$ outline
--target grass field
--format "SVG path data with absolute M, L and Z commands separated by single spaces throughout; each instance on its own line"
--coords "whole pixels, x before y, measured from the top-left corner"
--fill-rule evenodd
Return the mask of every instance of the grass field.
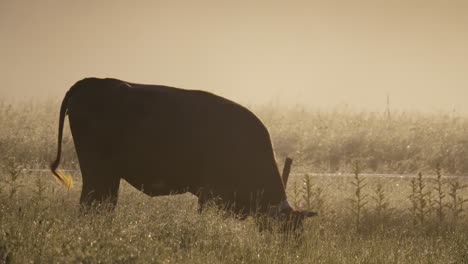
M 292 177 L 287 190 L 290 201 L 295 207 L 320 211 L 320 216 L 306 221 L 304 235 L 300 238 L 288 237 L 277 233 L 259 232 L 252 218 L 242 221 L 213 207 L 198 215 L 195 196 L 183 195 L 149 198 L 123 182 L 117 207 L 114 212 L 97 212 L 82 216 L 78 210 L 80 175 L 75 173 L 76 186 L 68 191 L 57 183 L 49 173 L 30 171 L 26 169 L 45 168 L 55 156 L 58 113 L 58 99 L 47 102 L 0 103 L 0 263 L 270 263 L 468 263 L 468 187 L 468 178 L 437 178 L 438 163 L 440 167 L 439 175 L 468 175 L 468 117 L 451 114 L 391 113 L 391 117 L 382 113 L 361 112 L 339 109 L 331 111 L 305 110 L 301 108 L 279 109 L 273 106 L 253 107 L 253 111 L 261 117 L 270 131 L 280 165 L 285 156 L 292 156 L 294 160 Z M 62 168 L 79 169 L 68 128 L 65 134 Z M 410 178 L 366 178 L 359 174 L 366 173 L 402 173 L 414 175 Z M 356 173 L 357 177 L 308 176 L 305 172 L 343 172 Z

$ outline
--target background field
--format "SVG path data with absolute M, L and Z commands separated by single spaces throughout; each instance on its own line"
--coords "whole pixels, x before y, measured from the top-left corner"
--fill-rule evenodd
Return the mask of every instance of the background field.
M 293 174 L 287 189 L 291 204 L 299 208 L 318 210 L 321 216 L 306 221 L 303 237 L 296 239 L 274 233 L 259 233 L 251 218 L 242 222 L 213 207 L 201 214 L 196 214 L 196 197 L 187 194 L 169 197 L 149 198 L 123 183 L 116 212 L 80 215 L 78 209 L 80 178 L 78 172 L 73 172 L 77 186 L 69 191 L 58 185 L 49 173 L 33 170 L 46 168 L 55 155 L 59 100 L 52 100 L 9 103 L 0 100 L 0 262 L 25 263 L 29 262 L 104 263 L 391 263 L 468 263 L 467 178 L 436 178 L 436 168 L 440 166 L 442 175 L 468 175 L 468 117 L 450 113 L 361 112 L 344 107 L 326 111 L 305 109 L 300 107 L 280 108 L 274 105 L 255 106 L 251 108 L 264 122 L 269 129 L 280 166 L 287 155 L 294 159 Z M 61 168 L 75 170 L 79 168 L 67 124 L 63 143 L 64 151 Z M 328 172 L 388 173 L 407 174 L 415 177 L 393 178 L 320 176 Z M 418 172 L 422 172 L 422 178 L 416 178 Z

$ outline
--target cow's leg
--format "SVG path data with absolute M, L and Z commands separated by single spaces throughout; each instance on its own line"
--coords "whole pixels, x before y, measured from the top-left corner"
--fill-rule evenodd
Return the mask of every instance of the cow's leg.
M 206 204 L 199 199 L 198 201 L 198 205 L 197 212 L 200 214 L 203 212 L 204 206 Z
M 217 196 L 212 192 L 205 189 L 200 189 L 196 194 L 198 197 L 198 213 L 202 213 L 202 212 L 206 206 L 220 206 L 221 204 L 221 197 Z
M 99 207 L 105 204 L 105 208 L 112 210 L 115 206 L 117 202 L 119 186 L 120 184 L 120 177 L 119 164 L 110 159 L 102 158 L 106 156 L 100 155 L 94 151 L 88 151 L 84 152 L 82 148 L 78 151 L 78 158 L 79 156 L 83 185 L 80 199 L 80 203 L 83 209 L 86 210 L 91 207 Z
M 106 204 L 106 208 L 113 209 L 116 205 L 120 181 L 120 179 L 125 173 L 125 160 L 123 156 L 122 129 L 117 125 L 118 123 L 110 116 L 103 117 L 98 115 L 101 113 L 85 112 L 88 110 L 77 107 L 74 109 L 81 115 L 73 115 L 73 111 L 69 114 L 70 120 L 70 125 L 81 170 L 83 184 L 80 202 L 83 210 L 88 208 Z
M 207 194 L 200 190 L 196 195 L 198 196 L 198 208 L 197 210 L 199 214 L 201 214 L 203 210 L 206 205 L 207 202 L 209 201 L 208 196 Z
M 116 206 L 120 181 L 120 178 L 105 172 L 103 173 L 94 173 L 90 174 L 86 173 L 83 173 L 83 186 L 80 199 L 80 203 L 83 209 L 87 209 L 91 207 L 98 207 L 102 205 L 111 210 Z

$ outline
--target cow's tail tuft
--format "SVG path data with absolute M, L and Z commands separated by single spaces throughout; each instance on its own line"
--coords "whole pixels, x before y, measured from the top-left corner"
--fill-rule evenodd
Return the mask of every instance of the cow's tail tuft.
M 58 181 L 62 183 L 66 187 L 69 189 L 73 186 L 73 180 L 71 176 L 65 172 L 57 169 L 59 165 L 61 156 L 62 135 L 63 135 L 64 120 L 67 112 L 70 95 L 70 91 L 68 91 L 65 96 L 62 102 L 60 110 L 59 120 L 58 139 L 58 143 L 57 156 L 55 161 L 51 163 L 50 168 L 51 171 Z

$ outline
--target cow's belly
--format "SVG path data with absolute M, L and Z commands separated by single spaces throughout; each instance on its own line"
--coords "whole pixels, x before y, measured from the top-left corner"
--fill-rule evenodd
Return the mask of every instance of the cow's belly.
M 176 194 L 181 194 L 190 191 L 188 187 L 181 187 L 170 184 L 160 179 L 155 179 L 150 181 L 146 180 L 141 180 L 133 178 L 125 177 L 124 179 L 135 188 L 150 196 L 158 196 Z

